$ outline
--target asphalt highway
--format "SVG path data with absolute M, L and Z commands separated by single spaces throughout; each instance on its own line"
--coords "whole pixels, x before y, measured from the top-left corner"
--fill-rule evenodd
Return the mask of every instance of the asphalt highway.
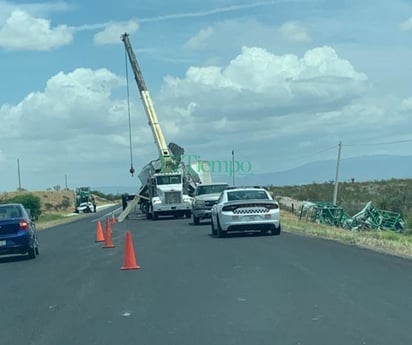
M 112 224 L 112 240 L 115 248 L 102 248 L 104 243 L 96 243 L 97 220 L 101 220 L 105 231 L 106 210 L 83 218 L 71 223 L 40 231 L 40 254 L 34 261 L 18 257 L 0 257 L 0 345 L 221 345 L 364 345 L 412 345 L 412 262 L 407 260 L 329 241 L 301 236 L 283 232 L 280 236 L 236 235 L 221 239 L 210 236 L 210 223 L 204 222 L 199 226 L 192 225 L 190 219 L 163 219 L 153 221 L 131 216 L 123 222 Z M 141 269 L 121 270 L 125 257 L 126 231 L 131 233 L 136 260 Z

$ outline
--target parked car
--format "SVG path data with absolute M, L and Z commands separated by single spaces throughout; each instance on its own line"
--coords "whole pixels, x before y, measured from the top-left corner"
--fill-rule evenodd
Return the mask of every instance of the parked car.
M 82 202 L 84 203 L 80 203 L 80 205 L 76 208 L 76 212 L 79 213 L 92 213 L 96 212 L 96 204 L 91 202 Z
M 216 203 L 222 191 L 228 187 L 228 183 L 213 183 L 211 184 L 201 184 L 197 186 L 195 190 L 194 195 L 192 202 L 192 212 L 193 222 L 195 225 L 199 225 L 201 220 L 210 218 L 212 206 Z
M 259 187 L 230 187 L 222 192 L 216 204 L 212 207 L 211 216 L 211 229 L 212 235 L 216 235 L 221 238 L 229 232 L 256 231 L 263 233 L 270 233 L 274 235 L 279 235 L 281 231 L 281 227 L 279 203 L 273 199 L 271 195 L 265 188 Z
M 0 255 L 19 254 L 27 254 L 28 259 L 34 259 L 39 254 L 38 233 L 33 219 L 32 219 L 30 211 L 26 209 L 22 204 L 12 203 L 7 204 L 0 204 Z

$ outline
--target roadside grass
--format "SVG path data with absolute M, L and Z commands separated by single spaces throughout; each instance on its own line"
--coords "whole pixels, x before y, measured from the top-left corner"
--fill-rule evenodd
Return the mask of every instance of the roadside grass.
M 412 237 L 411 233 L 400 233 L 389 231 L 376 230 L 366 231 L 355 231 L 345 230 L 341 228 L 327 226 L 322 224 L 313 223 L 298 219 L 293 213 L 286 211 L 281 211 L 282 225 L 282 229 L 286 232 L 296 233 L 333 240 L 374 250 L 412 259 Z
M 38 230 L 42 230 L 46 229 L 50 227 L 56 226 L 61 224 L 65 224 L 75 220 L 79 218 L 77 217 L 68 217 L 67 215 L 60 213 L 46 213 L 40 215 L 39 219 L 35 221 Z
M 55 213 L 49 213 L 45 214 L 41 214 L 37 222 L 38 223 L 43 223 L 52 221 L 61 220 L 66 218 L 63 214 Z

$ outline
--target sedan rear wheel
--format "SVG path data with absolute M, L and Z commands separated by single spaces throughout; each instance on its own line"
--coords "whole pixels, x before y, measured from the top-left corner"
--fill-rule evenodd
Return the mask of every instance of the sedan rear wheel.
M 219 220 L 218 215 L 217 218 L 217 235 L 220 239 L 221 238 L 225 236 L 225 232 L 222 230 Z
M 214 236 L 216 236 L 217 232 L 214 225 L 213 218 L 211 218 L 211 234 Z
M 33 247 L 29 248 L 27 255 L 28 259 L 32 259 L 36 258 L 36 249 L 34 244 Z
M 280 223 L 278 227 L 274 227 L 271 231 L 272 235 L 280 235 L 281 231 L 281 226 Z

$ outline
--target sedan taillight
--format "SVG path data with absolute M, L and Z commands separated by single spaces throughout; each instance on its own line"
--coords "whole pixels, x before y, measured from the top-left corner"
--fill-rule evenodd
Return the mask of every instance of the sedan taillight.
M 29 224 L 26 220 L 22 220 L 19 222 L 20 228 L 20 230 L 28 230 L 29 228 Z
M 268 209 L 278 209 L 279 207 L 278 205 L 274 204 L 268 204 L 264 206 Z
M 239 207 L 234 205 L 230 205 L 228 206 L 224 206 L 222 209 L 222 211 L 229 212 L 227 211 L 231 212 L 230 211 L 232 212 L 238 208 Z

